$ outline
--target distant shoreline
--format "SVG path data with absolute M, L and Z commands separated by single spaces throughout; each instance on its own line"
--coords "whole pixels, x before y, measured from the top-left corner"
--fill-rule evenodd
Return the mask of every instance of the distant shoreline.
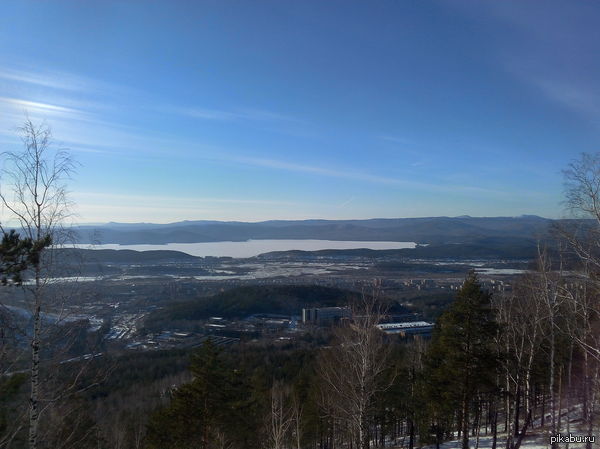
M 182 252 L 197 257 L 226 257 L 243 258 L 254 257 L 265 253 L 297 250 L 302 251 L 361 249 L 384 250 L 414 248 L 418 245 L 414 242 L 368 241 L 334 240 L 306 239 L 249 239 L 244 241 L 229 241 L 186 243 L 147 244 L 124 244 L 112 243 L 95 245 L 83 244 L 76 244 L 76 248 L 97 250 L 102 249 L 146 251 L 163 250 L 169 250 Z

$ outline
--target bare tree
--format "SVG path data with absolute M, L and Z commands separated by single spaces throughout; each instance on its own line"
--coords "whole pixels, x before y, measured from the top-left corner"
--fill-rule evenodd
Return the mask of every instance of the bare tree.
M 294 421 L 293 408 L 290 406 L 284 386 L 278 382 L 274 382 L 270 392 L 270 408 L 267 421 L 268 449 L 285 449 L 289 447 L 288 443 L 291 435 L 292 425 Z
M 599 293 L 596 275 L 584 271 L 583 277 L 574 279 L 561 289 L 561 295 L 569 313 L 569 319 L 563 322 L 564 331 L 581 352 L 582 358 L 581 377 L 582 381 L 583 399 L 582 404 L 583 418 L 589 434 L 593 434 L 594 420 L 597 411 L 597 399 L 600 394 L 600 304 L 598 298 Z
M 0 200 L 8 215 L 8 220 L 17 225 L 21 234 L 32 241 L 35 256 L 32 262 L 32 282 L 27 288 L 26 301 L 30 310 L 33 324 L 30 340 L 30 380 L 28 438 L 30 448 L 38 448 L 40 415 L 43 410 L 40 406 L 40 359 L 42 340 L 44 333 L 44 313 L 49 311 L 49 295 L 46 294 L 49 278 L 48 274 L 52 265 L 53 252 L 47 250 L 52 246 L 62 245 L 65 236 L 63 225 L 69 213 L 69 205 L 65 183 L 74 169 L 74 163 L 66 151 L 53 151 L 51 147 L 51 130 L 45 125 L 36 125 L 28 118 L 20 129 L 23 145 L 23 151 L 4 153 L 5 165 L 2 171 L 2 188 L 0 192 Z M 64 309 L 54 308 L 53 312 L 62 317 Z
M 578 274 L 569 285 L 562 289 L 561 293 L 573 317 L 565 322 L 567 326 L 566 332 L 581 350 L 583 355 L 583 413 L 590 435 L 593 429 L 596 397 L 600 392 L 600 222 L 600 153 L 591 154 L 583 153 L 578 159 L 573 161 L 564 172 L 566 207 L 577 220 L 569 221 L 570 226 L 564 225 L 557 228 L 559 234 L 567 243 L 568 255 L 574 255 L 579 263 Z M 591 442 L 586 446 L 591 449 Z
M 370 448 L 370 419 L 375 396 L 389 387 L 390 382 L 385 380 L 383 375 L 388 366 L 390 347 L 386 342 L 384 333 L 376 327 L 384 315 L 384 310 L 379 289 L 376 285 L 372 295 L 363 294 L 361 300 L 355 305 L 351 319 L 346 323 L 335 330 L 336 337 L 334 346 L 322 350 L 318 366 L 318 373 L 325 391 L 324 397 L 328 402 L 325 407 L 333 420 L 338 422 L 349 433 L 352 443 L 352 447 L 366 449 Z
M 557 345 L 564 319 L 562 315 L 564 294 L 561 294 L 564 288 L 564 282 L 562 270 L 562 266 L 552 268 L 552 261 L 545 247 L 538 246 L 537 269 L 529 274 L 526 289 L 527 293 L 535 305 L 535 309 L 539 314 L 539 337 L 545 344 L 548 360 L 548 385 L 550 397 L 551 424 L 547 434 L 552 435 L 559 432 L 558 425 L 560 410 L 557 415 L 557 381 L 556 368 L 558 357 Z M 531 402 L 528 407 L 531 409 Z
M 567 243 L 567 248 L 572 251 L 587 269 L 594 273 L 600 270 L 600 153 L 593 154 L 583 153 L 578 160 L 572 161 L 567 169 L 563 171 L 565 194 L 565 205 L 567 210 L 576 220 L 567 221 L 563 224 L 556 227 L 556 231 Z
M 293 394 L 291 401 L 291 416 L 293 421 L 293 425 L 292 434 L 297 449 L 301 449 L 302 433 L 303 407 L 301 402 L 297 394 Z
M 544 302 L 540 300 L 539 289 L 539 277 L 534 273 L 528 273 L 517 282 L 513 291 L 496 302 L 497 321 L 504 328 L 498 339 L 505 353 L 504 361 L 505 419 L 505 428 L 507 432 L 506 449 L 513 449 L 518 448 L 531 422 L 533 409 L 532 378 L 534 367 L 534 362 L 539 353 L 544 338 L 543 327 L 544 323 L 547 318 L 547 312 Z

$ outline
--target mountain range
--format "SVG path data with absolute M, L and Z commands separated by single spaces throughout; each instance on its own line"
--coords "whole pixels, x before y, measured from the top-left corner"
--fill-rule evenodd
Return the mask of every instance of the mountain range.
M 484 239 L 519 239 L 536 240 L 544 237 L 555 220 L 529 215 L 515 217 L 472 217 L 468 216 L 353 220 L 311 220 L 289 221 L 284 220 L 256 222 L 185 221 L 166 224 L 136 223 L 109 223 L 101 225 L 83 225 L 75 228 L 80 244 L 154 244 L 257 240 L 262 239 L 310 239 L 350 241 L 391 241 L 414 242 L 422 244 L 446 244 L 475 242 Z

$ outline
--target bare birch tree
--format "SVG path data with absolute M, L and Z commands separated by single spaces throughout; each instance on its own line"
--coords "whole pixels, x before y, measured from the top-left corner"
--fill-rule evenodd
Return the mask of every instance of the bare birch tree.
M 572 314 L 574 319 L 566 322 L 568 335 L 583 352 L 583 416 L 588 428 L 588 432 L 592 433 L 594 418 L 596 413 L 595 404 L 600 393 L 600 234 L 600 153 L 591 154 L 583 153 L 578 159 L 573 161 L 563 173 L 565 182 L 565 205 L 574 218 L 579 220 L 572 220 L 557 228 L 559 234 L 567 243 L 567 248 L 571 255 L 575 255 L 579 263 L 578 275 L 571 283 L 571 287 L 562 289 L 562 295 Z M 591 442 L 586 446 L 591 449 Z
M 375 395 L 389 387 L 389 382 L 383 381 L 383 375 L 388 366 L 390 346 L 386 343 L 383 332 L 376 327 L 384 315 L 384 307 L 381 300 L 379 289 L 376 285 L 372 295 L 362 295 L 362 299 L 354 308 L 352 317 L 347 324 L 336 328 L 336 340 L 334 346 L 323 349 L 318 366 L 318 374 L 325 390 L 324 398 L 328 401 L 327 408 L 334 422 L 338 421 L 349 434 L 352 442 L 352 447 L 366 449 L 370 448 L 370 419 Z
M 506 449 L 518 448 L 531 422 L 533 409 L 532 378 L 534 367 L 534 362 L 539 353 L 544 336 L 543 331 L 543 324 L 547 317 L 547 313 L 544 303 L 540 300 L 538 292 L 539 280 L 534 273 L 529 273 L 516 284 L 514 291 L 504 297 L 496 303 L 497 320 L 504 329 L 499 340 L 505 353 L 504 361 L 505 419 L 505 428 L 507 432 Z
M 279 382 L 274 382 L 270 392 L 270 407 L 266 425 L 268 440 L 268 449 L 286 449 L 290 447 L 289 443 L 292 431 L 292 427 L 294 420 L 293 409 L 289 403 L 288 399 L 284 386 Z
M 33 325 L 30 338 L 30 380 L 28 434 L 29 448 L 38 448 L 40 415 L 44 408 L 40 402 L 40 358 L 44 327 L 43 314 L 49 310 L 49 298 L 47 294 L 48 274 L 52 264 L 52 251 L 47 251 L 51 246 L 59 246 L 64 240 L 63 224 L 69 213 L 69 205 L 65 183 L 74 169 L 73 161 L 66 151 L 53 151 L 51 147 L 51 130 L 45 125 L 36 125 L 28 118 L 20 129 L 23 145 L 22 152 L 9 152 L 3 154 L 5 163 L 2 172 L 2 187 L 0 191 L 0 200 L 8 216 L 8 220 L 15 224 L 21 234 L 32 241 L 35 257 L 32 261 L 32 284 L 27 286 L 27 295 L 26 300 L 31 314 Z M 62 311 L 54 309 L 60 316 Z
M 581 351 L 582 359 L 582 405 L 583 419 L 590 435 L 593 434 L 595 416 L 598 412 L 597 399 L 600 394 L 600 305 L 598 299 L 598 280 L 593 280 L 596 276 L 584 270 L 583 278 L 576 278 L 561 290 L 561 295 L 568 308 L 569 319 L 564 321 L 564 330 L 577 348 Z M 586 446 L 591 448 L 591 444 Z

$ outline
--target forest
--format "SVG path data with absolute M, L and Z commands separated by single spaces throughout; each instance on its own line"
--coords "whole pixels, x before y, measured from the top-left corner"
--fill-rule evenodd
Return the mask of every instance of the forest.
M 448 439 L 460 439 L 464 448 L 490 441 L 491 447 L 519 448 L 525 436 L 576 430 L 593 436 L 598 424 L 598 306 L 594 280 L 550 269 L 552 263 L 542 251 L 535 270 L 522 277 L 511 293 L 494 296 L 483 290 L 476 276 L 471 272 L 453 301 L 439 317 L 431 341 L 385 335 L 374 327 L 386 311 L 386 302 L 375 286 L 370 294 L 352 297 L 353 319 L 326 332 L 288 344 L 248 343 L 226 348 L 217 347 L 208 340 L 200 349 L 115 355 L 61 369 L 52 380 L 52 389 L 64 389 L 75 378 L 77 387 L 45 412 L 37 447 L 178 448 L 352 448 L 438 446 Z M 4 438 L 16 429 L 14 417 L 25 414 L 29 372 L 5 376 L 1 384 L 0 429 Z M 2 443 L 7 447 L 27 447 L 23 428 Z
M 578 282 L 572 284 L 544 270 L 547 261 L 541 257 L 540 271 L 525 276 L 510 297 L 499 299 L 482 290 L 475 275 L 469 275 L 452 305 L 439 318 L 431 341 L 390 339 L 373 330 L 382 310 L 373 301 L 364 301 L 349 325 L 335 329 L 327 345 L 302 348 L 255 348 L 223 353 L 209 343 L 193 356 L 190 367 L 191 381 L 172 391 L 168 401 L 150 415 L 144 444 L 150 448 L 226 447 L 321 448 L 421 447 L 428 444 L 438 446 L 446 440 L 460 439 L 463 447 L 482 446 L 484 436 L 492 447 L 519 448 L 525 435 L 577 431 L 593 436 L 597 426 L 597 402 L 598 374 L 596 312 L 589 308 L 593 300 L 591 285 Z M 572 421 L 573 414 L 577 415 L 577 429 Z

